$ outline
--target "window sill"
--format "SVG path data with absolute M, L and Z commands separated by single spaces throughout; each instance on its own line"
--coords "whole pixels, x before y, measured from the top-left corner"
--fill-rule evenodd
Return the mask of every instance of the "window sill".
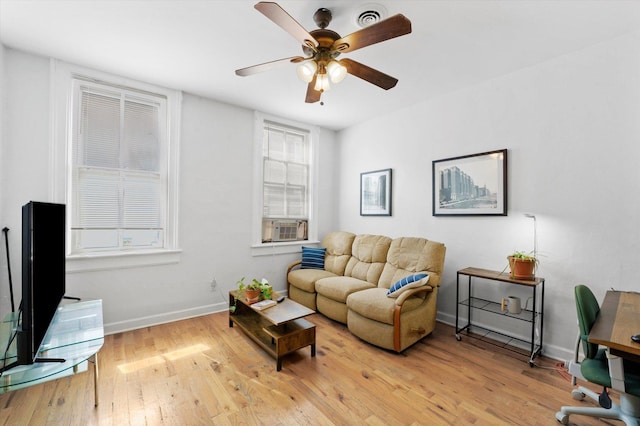
M 66 273 L 72 273 L 117 269 L 129 268 L 177 263 L 180 261 L 180 257 L 182 250 L 177 249 L 175 250 L 156 250 L 129 252 L 108 252 L 66 256 Z
M 302 252 L 301 246 L 314 246 L 320 243 L 320 241 L 314 240 L 306 240 L 304 241 L 281 242 L 275 243 L 266 243 L 253 245 L 251 248 L 252 256 L 263 256 L 287 254 L 298 253 Z

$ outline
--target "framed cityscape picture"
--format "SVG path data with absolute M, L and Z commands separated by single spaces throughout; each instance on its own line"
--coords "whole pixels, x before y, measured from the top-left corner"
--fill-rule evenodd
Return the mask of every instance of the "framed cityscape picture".
M 391 216 L 392 177 L 392 169 L 385 169 L 374 171 L 361 173 L 360 188 L 360 216 Z
M 507 215 L 507 149 L 493 151 L 433 161 L 432 170 L 433 198 L 432 202 L 433 216 L 482 215 Z

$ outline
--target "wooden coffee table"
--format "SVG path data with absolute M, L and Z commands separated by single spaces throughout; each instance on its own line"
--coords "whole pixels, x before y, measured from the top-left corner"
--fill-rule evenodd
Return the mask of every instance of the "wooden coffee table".
M 229 312 L 229 328 L 235 324 L 248 336 L 276 360 L 277 372 L 282 369 L 282 357 L 307 346 L 311 346 L 311 356 L 315 358 L 316 348 L 316 325 L 303 318 L 316 312 L 287 298 L 283 302 L 263 310 L 254 310 L 245 300 L 239 299 L 235 302 L 236 290 L 229 291 L 229 306 L 237 305 L 234 313 Z M 274 293 L 273 298 L 279 297 Z

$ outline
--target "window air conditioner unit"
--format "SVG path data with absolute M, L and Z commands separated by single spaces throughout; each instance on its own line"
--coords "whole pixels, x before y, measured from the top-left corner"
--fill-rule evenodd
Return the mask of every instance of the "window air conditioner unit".
M 272 241 L 276 242 L 289 241 L 293 241 L 297 240 L 298 221 L 292 221 L 289 220 L 285 221 L 276 221 L 274 224 L 274 228 L 273 237 Z

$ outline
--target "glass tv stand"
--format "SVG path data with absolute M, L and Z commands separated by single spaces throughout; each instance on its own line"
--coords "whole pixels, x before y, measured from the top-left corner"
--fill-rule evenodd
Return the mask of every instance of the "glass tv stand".
M 44 338 L 37 356 L 39 362 L 27 365 L 18 365 L 0 373 L 0 394 L 5 393 L 79 373 L 87 371 L 89 367 L 89 363 L 93 364 L 95 405 L 98 406 L 98 352 L 104 344 L 104 332 L 101 299 L 70 303 L 63 302 L 56 312 Z M 16 338 L 11 341 L 17 325 L 17 313 L 11 313 L 0 324 L 0 366 L 7 366 L 17 360 L 16 347 Z

